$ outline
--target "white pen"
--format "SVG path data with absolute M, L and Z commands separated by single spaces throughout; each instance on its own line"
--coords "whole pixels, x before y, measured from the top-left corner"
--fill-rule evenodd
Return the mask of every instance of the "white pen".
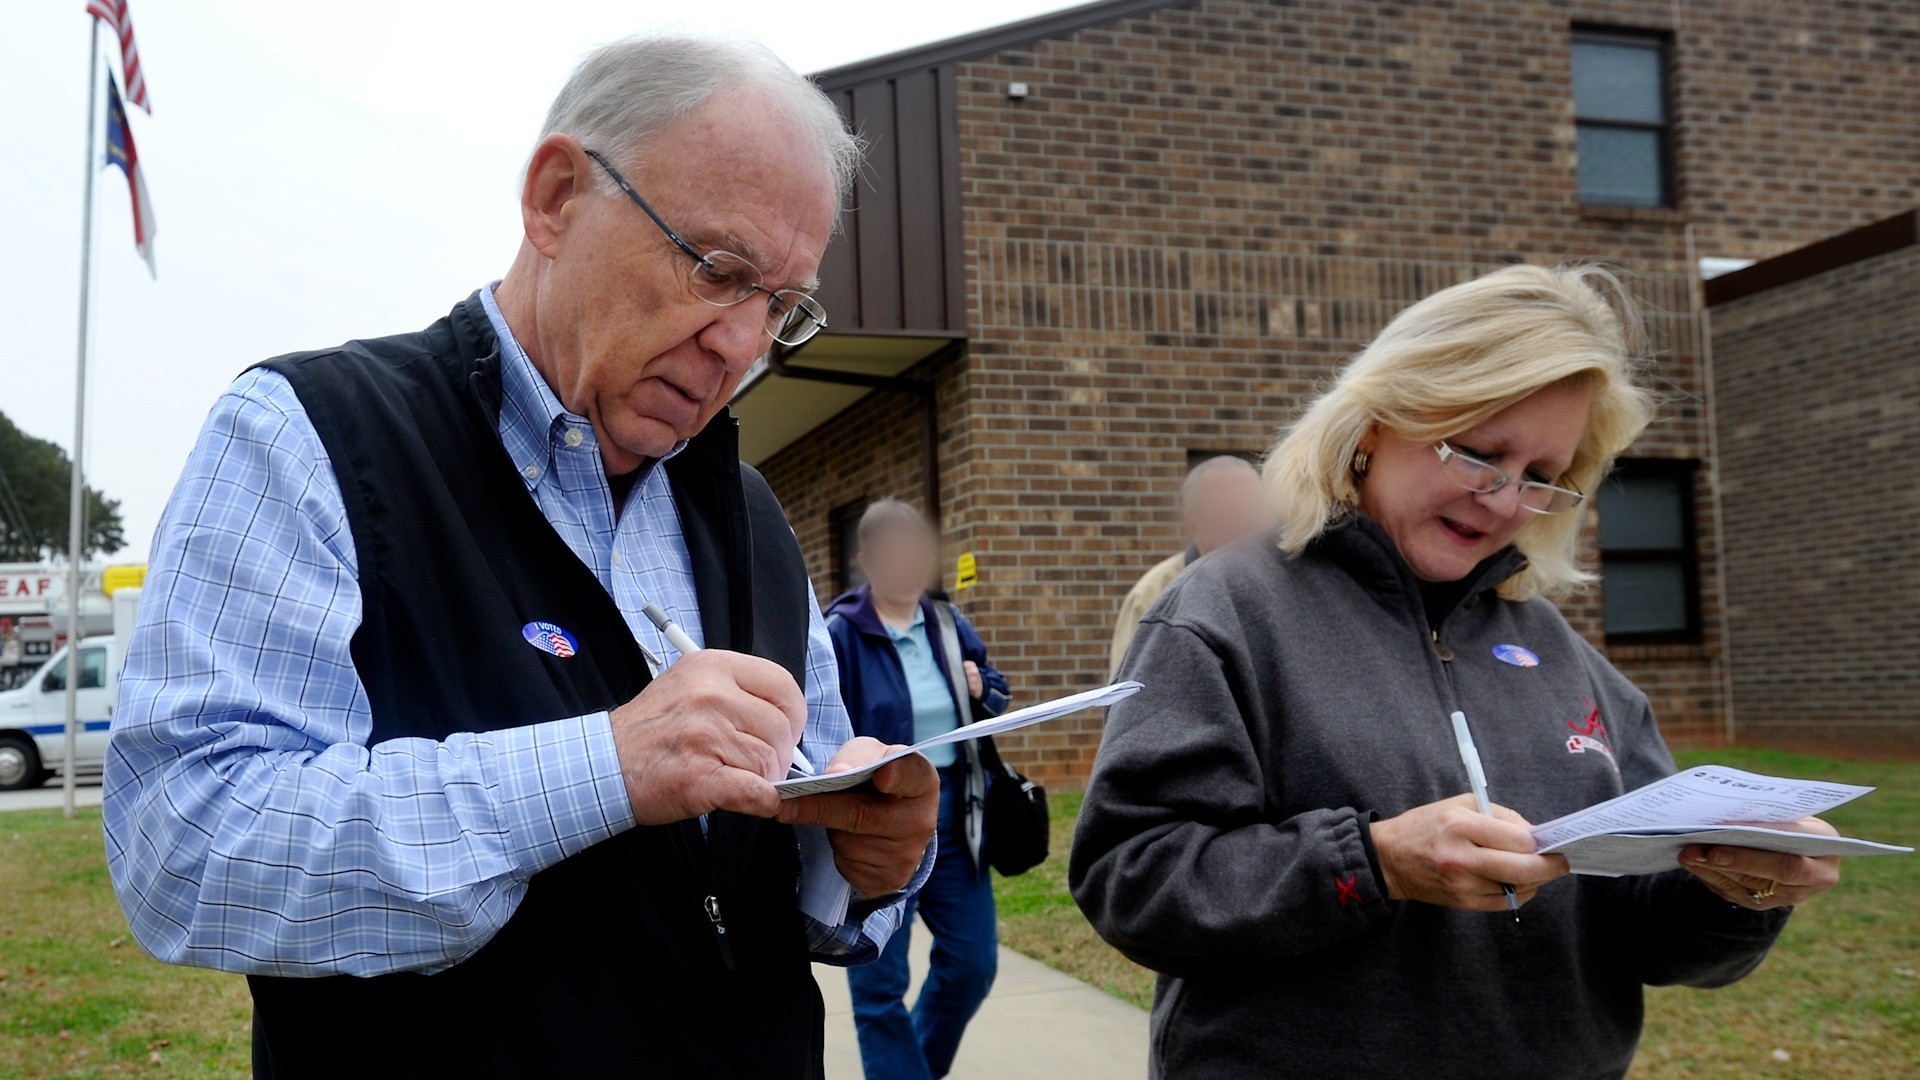
M 1487 781 L 1484 768 L 1463 712 L 1455 710 L 1450 714 L 1460 757 L 1468 774 L 1471 788 L 1480 812 L 1488 816 L 1494 816 L 1487 790 Z M 1519 921 L 1517 894 L 1514 885 L 1503 883 L 1501 887 L 1515 922 Z
M 643 606 L 643 613 L 659 630 L 671 646 L 684 656 L 701 651 L 700 647 L 667 614 L 657 603 L 649 602 Z M 795 746 L 788 779 L 815 776 L 814 770 L 800 746 Z

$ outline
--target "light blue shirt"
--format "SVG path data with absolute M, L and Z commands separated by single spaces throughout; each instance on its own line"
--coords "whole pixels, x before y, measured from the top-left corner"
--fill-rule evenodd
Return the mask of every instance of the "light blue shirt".
M 245 973 L 299 975 L 440 971 L 473 954 L 513 915 L 533 874 L 634 825 L 607 713 L 454 735 L 444 740 L 397 739 L 368 746 L 373 717 L 349 650 L 362 613 L 355 550 L 336 476 L 308 415 L 282 375 L 257 369 L 242 375 L 214 406 L 156 531 L 137 629 L 129 647 L 105 769 L 103 812 L 110 874 L 137 939 L 160 959 Z M 665 470 L 655 467 L 635 484 L 618 519 L 590 423 L 564 410 L 502 320 L 488 287 L 480 293 L 502 348 L 503 397 L 498 434 L 544 516 L 613 597 L 640 640 L 669 661 L 678 655 L 640 611 L 649 599 L 667 608 L 698 644 L 703 638 L 691 567 Z M 803 750 L 818 770 L 853 735 L 838 690 L 832 645 L 816 605 L 811 611 Z M 848 964 L 876 956 L 903 917 L 898 903 L 808 929 L 816 957 Z M 908 892 L 926 879 L 931 850 Z
M 943 669 L 944 659 L 934 655 L 926 628 L 924 608 L 916 606 L 912 623 L 904 630 L 889 623 L 883 623 L 904 669 L 913 711 L 914 738 L 916 742 L 954 730 L 961 725 L 950 681 Z M 957 761 L 957 749 L 950 743 L 924 752 L 936 768 L 947 768 Z

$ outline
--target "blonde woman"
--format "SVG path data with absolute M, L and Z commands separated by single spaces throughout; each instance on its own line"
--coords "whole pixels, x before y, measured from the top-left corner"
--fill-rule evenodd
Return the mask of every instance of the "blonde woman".
M 1283 524 L 1273 537 L 1232 547 L 1189 568 L 1143 621 L 1123 673 L 1147 688 L 1112 710 L 1072 851 L 1071 882 L 1080 906 L 1108 941 L 1160 974 L 1153 1017 L 1153 1075 L 1211 1077 L 1585 1078 L 1623 1076 L 1638 1043 L 1644 984 L 1724 985 L 1755 969 L 1786 921 L 1790 905 L 1837 882 L 1837 862 L 1730 848 L 1685 851 L 1682 870 L 1625 879 L 1569 878 L 1562 857 L 1535 855 L 1526 822 L 1546 820 L 1645 784 L 1674 770 L 1644 695 L 1566 623 L 1551 601 L 1587 581 L 1574 553 L 1581 509 L 1612 461 L 1648 423 L 1649 397 L 1634 383 L 1624 294 L 1604 270 L 1514 266 L 1440 292 L 1403 312 L 1353 361 L 1272 452 L 1265 470 Z M 1480 748 L 1499 817 L 1477 814 L 1448 718 L 1464 710 Z M 1518 923 L 1505 912 L 1509 884 L 1526 907 Z

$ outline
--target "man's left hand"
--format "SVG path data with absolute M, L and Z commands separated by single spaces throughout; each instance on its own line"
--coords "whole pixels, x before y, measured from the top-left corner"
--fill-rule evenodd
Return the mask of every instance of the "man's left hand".
M 912 881 L 936 830 L 941 786 L 938 774 L 925 755 L 915 754 L 884 765 L 862 789 L 808 796 L 782 802 L 778 820 L 791 825 L 820 825 L 828 829 L 838 867 L 843 877 L 864 896 L 875 897 L 902 889 Z M 859 768 L 898 749 L 863 735 L 846 743 L 825 769 L 827 774 Z

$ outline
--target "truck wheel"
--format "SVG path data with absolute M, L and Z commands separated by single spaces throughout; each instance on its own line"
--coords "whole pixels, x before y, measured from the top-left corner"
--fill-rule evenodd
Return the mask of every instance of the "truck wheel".
M 38 787 L 45 779 L 37 749 L 32 740 L 16 735 L 0 735 L 0 791 L 10 791 Z

